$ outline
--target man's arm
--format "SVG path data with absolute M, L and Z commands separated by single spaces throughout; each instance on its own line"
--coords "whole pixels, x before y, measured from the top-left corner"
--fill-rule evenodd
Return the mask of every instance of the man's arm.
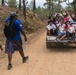
M 27 40 L 27 38 L 24 30 L 23 29 L 22 27 L 20 30 L 20 32 L 21 32 L 25 39 L 26 42 Z

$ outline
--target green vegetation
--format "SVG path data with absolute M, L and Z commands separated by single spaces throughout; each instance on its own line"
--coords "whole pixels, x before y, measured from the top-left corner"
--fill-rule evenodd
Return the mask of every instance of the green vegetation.
M 17 1 L 15 0 L 8 0 L 8 6 L 11 7 L 17 8 Z
M 76 11 L 76 0 L 72 0 L 74 1 L 71 3 L 72 8 L 73 6 L 74 11 Z
M 47 20 L 48 16 L 52 13 L 59 13 L 62 8 L 65 12 L 67 10 L 71 12 L 72 14 L 76 8 L 76 0 L 72 0 L 74 1 L 69 5 L 70 6 L 65 8 L 65 10 L 61 5 L 62 2 L 65 2 L 69 0 L 46 0 L 45 4 L 44 2 L 44 7 L 43 7 L 38 6 L 37 8 L 36 4 L 36 0 L 31 0 L 30 4 L 29 2 L 28 4 L 28 0 L 18 0 L 20 1 L 14 0 L 0 0 L 0 4 L 3 6 L 0 6 L 0 21 L 1 27 L 0 25 L 1 32 L 4 25 L 5 18 L 8 16 L 11 11 L 18 11 L 18 16 L 19 18 L 22 22 L 24 26 L 24 28 L 25 28 L 27 33 L 31 33 L 34 32 L 39 29 L 43 28 L 45 25 L 45 20 L 47 23 Z

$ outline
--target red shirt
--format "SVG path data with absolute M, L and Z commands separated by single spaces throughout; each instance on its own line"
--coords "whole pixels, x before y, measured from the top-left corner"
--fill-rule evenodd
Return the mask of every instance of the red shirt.
M 64 27 L 67 31 L 69 29 L 70 25 L 67 25 Z

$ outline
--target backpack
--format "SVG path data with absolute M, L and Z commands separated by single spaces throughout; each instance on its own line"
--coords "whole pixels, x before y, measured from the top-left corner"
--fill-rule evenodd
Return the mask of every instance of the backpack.
M 10 19 L 9 21 L 5 23 L 4 32 L 5 37 L 8 38 L 14 38 L 16 35 L 16 26 L 15 25 L 16 19 Z

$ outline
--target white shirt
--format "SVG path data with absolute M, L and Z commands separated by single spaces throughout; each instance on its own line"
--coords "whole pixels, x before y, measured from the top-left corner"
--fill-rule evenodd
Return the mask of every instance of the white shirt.
M 59 31 L 63 33 L 67 32 L 64 30 L 65 24 L 61 24 L 63 25 L 59 26 Z
M 69 15 L 68 17 L 70 22 L 73 22 L 73 20 L 71 16 Z
M 59 23 L 55 25 L 58 27 L 61 25 Z
M 68 30 L 71 34 L 72 33 L 74 32 L 75 34 L 75 29 L 72 25 Z
M 49 30 L 54 29 L 56 29 L 56 27 L 53 23 L 52 25 L 48 25 L 46 28 Z

